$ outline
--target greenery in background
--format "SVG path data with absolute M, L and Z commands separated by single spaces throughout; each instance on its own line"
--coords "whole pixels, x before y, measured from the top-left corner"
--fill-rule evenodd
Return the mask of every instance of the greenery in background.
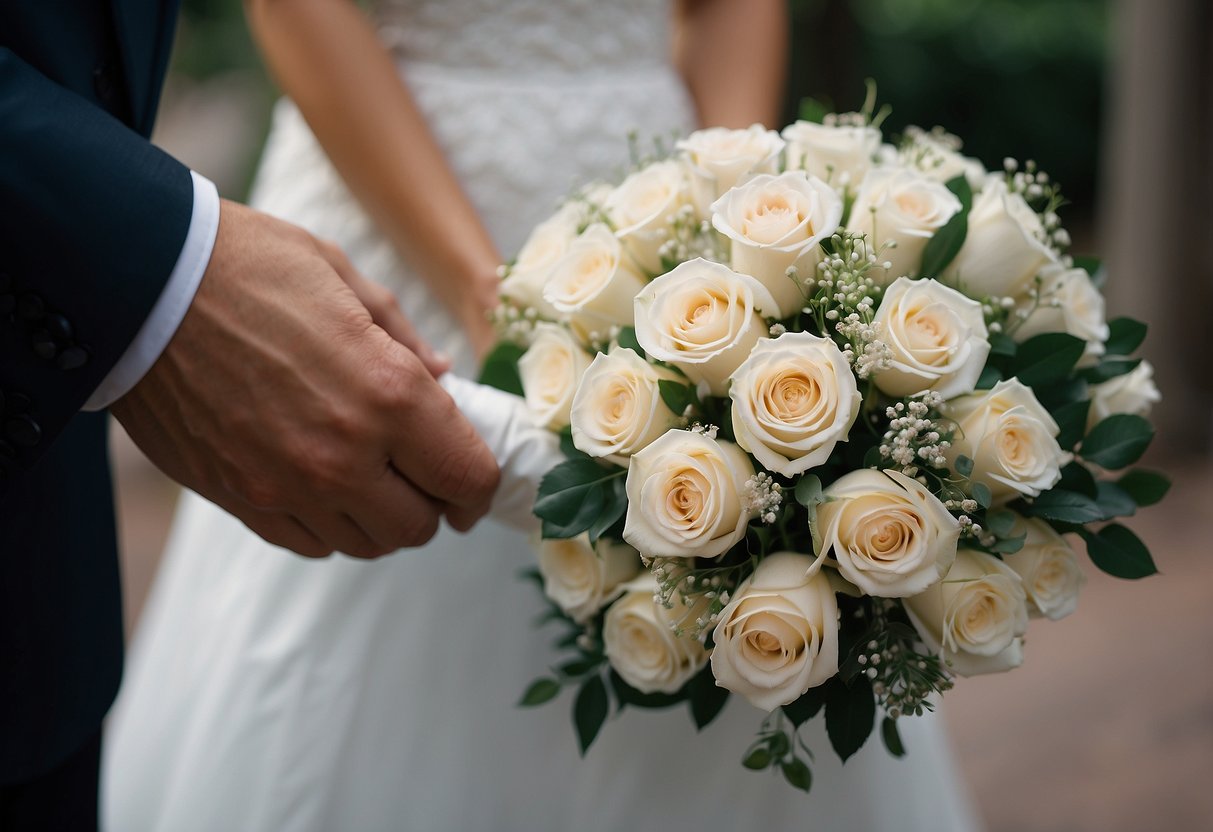
M 786 122 L 795 116 L 798 101 L 806 95 L 822 99 L 839 111 L 858 109 L 864 96 L 863 77 L 877 79 L 883 100 L 898 102 L 883 129 L 897 133 L 908 124 L 939 125 L 965 137 L 965 151 L 997 171 L 1005 154 L 1036 159 L 1064 186 L 1068 197 L 1089 213 L 1095 204 L 1104 85 L 1111 14 L 1106 0 L 790 0 L 793 25 Z M 1083 226 L 1085 217 L 1070 215 L 1067 224 Z

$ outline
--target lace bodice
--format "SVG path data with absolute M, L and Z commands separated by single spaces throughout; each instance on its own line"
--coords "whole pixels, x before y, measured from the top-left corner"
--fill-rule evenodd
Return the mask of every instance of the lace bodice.
M 410 63 L 432 64 L 466 72 L 503 72 L 516 77 L 531 75 L 553 76 L 579 73 L 632 72 L 665 64 L 668 49 L 670 8 L 667 0 L 378 0 L 371 6 L 384 40 L 401 59 Z

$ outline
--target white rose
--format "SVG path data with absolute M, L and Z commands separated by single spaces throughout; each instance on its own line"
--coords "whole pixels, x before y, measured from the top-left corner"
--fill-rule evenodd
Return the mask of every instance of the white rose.
M 784 128 L 782 135 L 787 142 L 787 168 L 803 170 L 840 190 L 860 182 L 870 167 L 881 146 L 881 136 L 879 130 L 873 127 L 845 126 L 831 126 L 805 121 L 798 121 Z
M 1001 504 L 1022 495 L 1034 497 L 1051 488 L 1061 479 L 1060 468 L 1070 461 L 1071 455 L 1061 450 L 1056 439 L 1060 427 L 1039 403 L 1031 390 L 1016 379 L 1000 381 L 993 389 L 954 399 L 945 405 L 945 414 L 957 423 L 958 429 L 945 456 L 953 468 L 958 455 L 968 456 L 974 463 L 971 479 L 989 486 L 995 504 Z
M 569 424 L 572 402 L 582 376 L 590 363 L 590 358 L 582 347 L 565 328 L 555 324 L 541 323 L 536 326 L 531 345 L 519 360 L 518 366 L 527 406 L 541 424 L 553 430 L 558 430 Z
M 1143 360 L 1131 371 L 1090 387 L 1091 404 L 1088 420 L 1088 428 L 1093 427 L 1101 420 L 1115 414 L 1131 414 L 1145 417 L 1149 415 L 1154 405 L 1161 400 L 1161 395 L 1153 380 L 1153 366 L 1147 361 Z
M 500 289 L 502 297 L 512 301 L 523 308 L 533 308 L 545 318 L 555 319 L 559 314 L 544 298 L 544 289 L 553 268 L 576 237 L 581 212 L 576 204 L 568 203 L 553 216 L 536 226 L 524 244 Z
M 848 229 L 866 234 L 873 252 L 878 252 L 878 261 L 890 263 L 890 268 L 877 267 L 870 270 L 869 275 L 884 282 L 903 276 L 917 276 L 926 244 L 950 218 L 962 209 L 957 197 L 943 185 L 915 171 L 903 169 L 875 169 L 868 173 L 860 186 L 850 214 Z
M 824 490 L 827 501 L 816 507 L 821 554 L 833 549 L 841 575 L 868 595 L 880 597 L 903 597 L 919 593 L 938 581 L 948 572 L 956 555 L 960 525 L 939 499 L 917 481 L 898 472 L 861 469 L 846 474 Z
M 838 230 L 844 206 L 838 194 L 819 179 L 795 171 L 777 175 L 759 175 L 725 194 L 711 206 L 713 227 L 731 240 L 731 266 L 737 271 L 753 276 L 770 291 L 778 307 L 778 317 L 787 317 L 803 307 L 802 279 L 813 276 L 820 254 L 819 243 Z M 793 266 L 802 277 L 798 281 L 787 274 Z
M 713 634 L 712 669 L 718 685 L 740 695 L 765 712 L 795 701 L 810 688 L 821 685 L 837 673 L 839 660 L 837 599 L 826 574 L 812 568 L 812 557 L 782 551 L 765 557 L 750 577 L 743 581 L 722 611 Z
M 1022 644 L 1028 620 L 1025 592 L 1019 575 L 1000 560 L 986 553 L 962 548 L 946 578 L 921 594 L 904 600 L 905 608 L 917 631 L 929 649 L 938 653 L 956 673 L 965 676 L 1004 671 L 1019 666 L 1023 659 Z
M 779 156 L 786 144 L 777 133 L 757 124 L 743 130 L 716 127 L 695 131 L 675 146 L 684 153 L 690 166 L 692 191 L 698 212 L 705 217 L 709 214 L 711 203 L 735 186 L 756 174 L 773 174 L 777 172 Z
M 931 279 L 913 280 L 902 276 L 886 289 L 873 322 L 880 327 L 881 339 L 889 348 L 889 366 L 875 372 L 872 377 L 877 387 L 889 396 L 899 398 L 931 390 L 946 398 L 973 392 L 990 350 L 981 304 L 953 289 Z
M 654 163 L 628 176 L 605 200 L 604 209 L 625 247 L 640 267 L 653 275 L 662 272 L 660 248 L 670 237 L 670 228 L 680 210 L 689 204 L 689 185 L 684 167 L 676 161 L 664 161 Z
M 658 585 L 649 573 L 626 585 L 626 593 L 608 608 L 603 628 L 604 651 L 611 665 L 628 684 L 642 693 L 675 693 L 701 670 L 707 662 L 707 651 L 700 641 L 687 635 L 677 635 L 669 612 L 653 599 Z
M 1020 194 L 1010 193 L 1002 179 L 992 179 L 976 197 L 969 215 L 966 239 L 953 261 L 945 268 L 942 277 L 972 297 L 1020 297 L 1026 293 L 1038 273 L 1048 265 L 1057 262 L 1057 255 L 1039 239 L 1044 230 L 1040 219 Z
M 651 358 L 677 365 L 692 381 L 707 383 L 713 395 L 725 396 L 729 377 L 748 355 L 758 341 L 770 334 L 762 316 L 774 314 L 775 302 L 766 288 L 752 277 L 737 273 L 720 264 L 699 258 L 682 263 L 647 286 L 635 297 L 635 325 L 637 340 Z
M 897 154 L 902 164 L 914 167 L 938 182 L 945 183 L 959 175 L 964 175 L 973 191 L 981 190 L 988 174 L 981 162 L 975 158 L 963 156 L 960 152 L 961 144 L 958 138 L 937 128 L 928 132 L 912 125 L 906 129 L 904 136 L 908 140 Z
M 622 591 L 621 585 L 635 577 L 642 567 L 638 553 L 629 545 L 601 538 L 593 546 L 586 535 L 568 539 L 545 539 L 540 541 L 538 553 L 538 567 L 543 580 L 544 593 L 575 621 L 585 623 L 605 605 Z
M 1086 580 L 1073 550 L 1063 537 L 1044 521 L 1036 518 L 1017 518 L 1013 534 L 1027 534 L 1023 547 L 1016 553 L 1004 555 L 1003 561 L 1019 575 L 1023 582 L 1030 614 L 1058 620 L 1072 613 L 1077 607 L 1079 593 Z
M 659 380 L 680 381 L 674 372 L 647 362 L 631 349 L 617 347 L 608 354 L 598 353 L 583 376 L 573 400 L 571 412 L 572 440 L 577 448 L 593 457 L 605 459 L 626 467 L 630 456 L 648 445 L 677 423 L 681 415 L 673 413 L 664 403 L 659 390 Z
M 1084 340 L 1087 345 L 1079 366 L 1093 366 L 1105 352 L 1104 344 L 1110 333 L 1106 322 L 1104 297 L 1094 285 L 1086 271 L 1080 268 L 1066 269 L 1058 265 L 1046 268 L 1042 274 L 1043 280 L 1039 306 L 1027 301 L 1021 302 L 1021 310 L 1029 315 L 1013 331 L 1015 340 L 1021 342 L 1039 334 L 1054 332 L 1064 332 Z
M 824 463 L 838 442 L 846 441 L 859 409 L 861 398 L 849 364 L 832 340 L 803 332 L 788 332 L 774 339 L 761 339 L 733 375 L 729 393 L 732 400 L 732 423 L 738 444 L 770 470 L 786 476 L 794 476 Z
M 626 480 L 628 505 L 623 538 L 647 557 L 717 557 L 744 537 L 747 524 L 754 512 L 746 506 L 745 483 L 756 474 L 753 465 L 744 452 L 732 442 L 714 440 L 704 434 L 672 429 L 632 457 Z
M 632 323 L 634 297 L 645 286 L 646 280 L 623 255 L 622 245 L 604 224 L 593 224 L 569 245 L 566 252 L 553 266 L 544 290 L 544 300 L 568 320 L 570 327 L 584 340 L 591 340 L 595 334 L 602 340 L 613 326 L 626 326 Z

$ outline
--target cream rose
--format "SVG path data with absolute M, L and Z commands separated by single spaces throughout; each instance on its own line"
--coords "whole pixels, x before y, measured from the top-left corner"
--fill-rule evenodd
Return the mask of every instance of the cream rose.
M 846 474 L 824 490 L 826 501 L 817 506 L 817 535 L 820 539 L 820 555 L 833 550 L 841 575 L 868 595 L 880 597 L 904 597 L 922 592 L 945 575 L 955 559 L 960 531 L 959 522 L 931 492 L 915 480 L 895 471 L 860 469 Z
M 843 206 L 840 196 L 821 180 L 798 171 L 776 175 L 759 175 L 725 194 L 711 206 L 713 227 L 731 240 L 731 266 L 737 271 L 753 276 L 770 291 L 778 307 L 777 317 L 786 317 L 800 309 L 804 303 L 803 280 L 812 276 L 820 255 L 819 243 L 837 230 L 841 221 Z M 788 269 L 797 268 L 799 280 L 788 276 Z
M 707 651 L 698 639 L 675 633 L 675 623 L 670 617 L 670 612 L 655 601 L 656 580 L 647 574 L 626 585 L 626 593 L 608 608 L 603 628 L 604 651 L 611 665 L 628 684 L 643 693 L 674 693 L 699 672 L 707 662 Z
M 601 538 L 593 546 L 586 535 L 568 539 L 545 539 L 540 541 L 538 553 L 538 567 L 543 580 L 544 593 L 578 623 L 585 623 L 622 590 L 621 585 L 635 577 L 642 567 L 639 555 L 631 546 Z
M 1029 315 L 1013 330 L 1014 339 L 1021 342 L 1039 334 L 1054 332 L 1064 332 L 1084 340 L 1087 345 L 1079 366 L 1093 366 L 1105 352 L 1104 343 L 1110 334 L 1105 315 L 1105 304 L 1103 296 L 1091 281 L 1086 271 L 1080 268 L 1066 269 L 1058 265 L 1047 267 L 1042 274 L 1043 280 L 1039 307 L 1028 301 L 1021 302 L 1021 310 Z
M 646 284 L 646 280 L 624 256 L 621 243 L 604 224 L 593 224 L 569 245 L 567 251 L 553 266 L 544 288 L 544 300 L 568 320 L 569 325 L 583 340 L 604 339 L 612 326 L 623 326 L 632 324 L 633 302 L 636 295 Z
M 676 364 L 693 381 L 707 383 L 713 395 L 725 396 L 729 377 L 748 355 L 758 341 L 770 333 L 762 316 L 774 314 L 775 302 L 768 291 L 752 277 L 737 273 L 720 264 L 698 258 L 683 263 L 646 286 L 635 298 L 635 325 L 637 340 L 651 358 Z
M 718 685 L 740 695 L 762 710 L 770 711 L 799 699 L 809 688 L 821 685 L 837 673 L 839 657 L 839 616 L 836 597 L 826 574 L 812 568 L 812 557 L 782 551 L 765 557 L 750 577 L 743 581 L 722 611 L 713 634 L 712 669 Z
M 632 457 L 626 480 L 628 503 L 624 532 L 624 539 L 647 557 L 717 557 L 744 537 L 746 526 L 753 513 L 746 505 L 745 483 L 756 474 L 753 465 L 744 452 L 733 443 L 713 439 L 704 434 L 681 430 L 670 430 Z
M 866 234 L 873 251 L 879 251 L 878 259 L 891 265 L 886 271 L 882 266 L 871 269 L 868 275 L 885 283 L 901 276 L 917 276 L 926 244 L 962 207 L 957 197 L 943 185 L 915 171 L 903 169 L 876 169 L 869 172 L 860 186 L 850 214 L 848 229 Z
M 917 631 L 929 649 L 938 653 L 956 673 L 966 676 L 1005 671 L 1022 664 L 1022 643 L 1028 620 L 1025 590 L 1018 574 L 1003 562 L 986 553 L 962 549 L 946 577 L 923 593 L 904 601 L 905 608 Z
M 582 347 L 565 328 L 555 324 L 541 323 L 536 326 L 531 345 L 519 360 L 519 372 L 528 408 L 542 425 L 553 430 L 558 430 L 569 424 L 572 402 L 582 376 L 590 363 L 590 358 Z
M 869 169 L 881 146 L 881 136 L 879 130 L 873 127 L 845 126 L 830 126 L 801 120 L 785 127 L 781 134 L 787 142 L 787 169 L 801 169 L 840 190 L 857 185 Z
M 945 414 L 957 423 L 958 429 L 945 456 L 953 467 L 958 456 L 968 456 L 974 463 L 971 479 L 989 486 L 996 505 L 1021 496 L 1034 497 L 1056 485 L 1061 476 L 1060 469 L 1072 459 L 1057 443 L 1059 427 L 1050 414 L 1039 403 L 1030 389 L 1016 379 L 1000 381 L 993 389 L 954 399 L 945 405 Z
M 872 375 L 873 381 L 882 392 L 897 398 L 931 390 L 946 398 L 973 392 L 990 350 L 981 304 L 932 279 L 916 280 L 900 277 L 887 288 L 874 319 L 889 350 L 889 364 Z
M 1090 390 L 1091 405 L 1088 420 L 1088 428 L 1093 427 L 1101 420 L 1115 414 L 1131 414 L 1145 417 L 1149 415 L 1154 405 L 1161 400 L 1161 395 L 1153 380 L 1153 366 L 1143 359 L 1132 371 L 1092 386 Z
M 711 203 L 735 186 L 742 183 L 751 176 L 759 174 L 773 174 L 777 172 L 779 156 L 786 144 L 778 133 L 756 124 L 744 130 L 716 127 L 695 131 L 675 145 L 683 153 L 691 169 L 691 188 L 697 211 L 704 216 L 709 216 Z
M 1086 580 L 1073 550 L 1063 537 L 1043 520 L 1018 517 L 1013 531 L 1015 535 L 1026 534 L 1024 545 L 1017 553 L 1004 555 L 1003 561 L 1020 576 L 1024 586 L 1030 615 L 1047 617 L 1052 620 L 1058 620 L 1072 613 L 1077 607 L 1079 593 Z
M 833 341 L 804 332 L 788 332 L 774 339 L 761 340 L 733 375 L 729 393 L 732 400 L 732 424 L 738 444 L 770 470 L 786 476 L 794 476 L 824 463 L 838 442 L 846 441 L 859 409 L 861 399 L 851 367 Z
M 604 209 L 626 249 L 640 267 L 653 275 L 662 272 L 660 248 L 668 240 L 671 227 L 680 210 L 690 204 L 689 184 L 685 168 L 677 161 L 664 161 L 654 163 L 628 176 L 605 200 Z
M 524 308 L 534 308 L 542 317 L 554 319 L 560 315 L 544 298 L 544 288 L 555 265 L 565 253 L 576 236 L 581 214 L 580 208 L 573 203 L 568 203 L 553 216 L 536 226 L 522 247 L 500 290 L 502 297 L 511 301 Z
M 1057 262 L 1057 255 L 1039 239 L 1044 231 L 1040 219 L 1020 194 L 1009 192 L 1002 179 L 991 179 L 976 197 L 969 215 L 966 239 L 953 261 L 944 269 L 943 278 L 972 297 L 1021 297 L 1026 293 L 1038 273 L 1047 266 Z
M 577 448 L 593 457 L 606 459 L 617 464 L 626 466 L 631 455 L 644 448 L 676 424 L 682 414 L 674 414 L 665 404 L 658 385 L 661 380 L 680 380 L 674 372 L 647 362 L 631 349 L 615 348 L 610 353 L 597 355 L 583 376 L 573 400 L 571 412 L 572 440 Z

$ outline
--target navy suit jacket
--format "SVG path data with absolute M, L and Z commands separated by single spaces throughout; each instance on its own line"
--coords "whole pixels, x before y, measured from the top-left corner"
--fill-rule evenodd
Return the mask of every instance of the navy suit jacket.
M 189 227 L 194 191 L 188 169 L 148 143 L 171 45 L 178 3 L 168 0 L 8 0 L 0 5 L 0 784 L 32 779 L 68 756 L 95 733 L 118 688 L 122 656 L 122 630 L 112 490 L 106 452 L 106 415 L 79 410 L 132 341 L 172 271 Z

